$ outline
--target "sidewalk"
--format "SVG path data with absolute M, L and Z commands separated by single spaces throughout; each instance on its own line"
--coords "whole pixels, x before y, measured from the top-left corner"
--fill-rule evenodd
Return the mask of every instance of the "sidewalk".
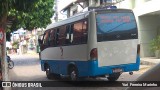
M 28 50 L 27 53 L 21 54 L 14 53 L 10 54 L 8 54 L 9 56 L 14 55 L 38 55 L 40 53 L 36 53 L 38 52 L 32 50 Z
M 160 59 L 158 59 L 154 57 L 144 57 L 146 58 L 141 58 L 141 65 L 155 65 L 159 63 L 160 63 Z
M 37 52 L 32 50 L 28 50 L 27 53 L 28 54 L 34 55 L 38 55 L 38 53 Z

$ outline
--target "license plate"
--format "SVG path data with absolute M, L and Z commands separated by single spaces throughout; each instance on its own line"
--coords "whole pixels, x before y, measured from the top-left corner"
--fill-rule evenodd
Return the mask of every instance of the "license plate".
M 114 70 L 113 68 L 113 73 L 116 73 L 124 71 L 120 68 L 115 68 Z

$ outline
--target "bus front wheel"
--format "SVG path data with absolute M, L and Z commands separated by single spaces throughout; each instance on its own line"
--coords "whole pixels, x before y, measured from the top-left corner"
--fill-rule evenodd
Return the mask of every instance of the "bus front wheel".
M 106 78 L 110 81 L 116 81 L 119 77 L 121 74 L 122 73 L 112 73 L 114 74 L 108 74 L 110 75 Z
M 69 77 L 71 81 L 77 81 L 78 79 L 78 71 L 76 67 L 74 66 L 73 66 L 69 68 Z
M 51 79 L 52 78 L 52 74 L 51 74 L 49 65 L 46 65 L 46 75 L 48 79 Z
M 39 60 L 41 60 L 41 53 L 39 53 Z

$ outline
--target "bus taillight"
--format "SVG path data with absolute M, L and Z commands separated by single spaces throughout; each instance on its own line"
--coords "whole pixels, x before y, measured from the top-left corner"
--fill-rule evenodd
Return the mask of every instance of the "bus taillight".
M 93 48 L 90 52 L 90 59 L 92 60 L 96 60 L 98 56 L 97 52 L 97 48 Z
M 140 44 L 138 44 L 137 47 L 137 53 L 140 57 Z

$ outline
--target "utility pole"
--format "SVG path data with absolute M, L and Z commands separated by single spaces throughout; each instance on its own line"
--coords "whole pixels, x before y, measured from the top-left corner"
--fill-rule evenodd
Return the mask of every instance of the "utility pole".
M 55 0 L 55 21 L 58 22 L 58 0 Z

